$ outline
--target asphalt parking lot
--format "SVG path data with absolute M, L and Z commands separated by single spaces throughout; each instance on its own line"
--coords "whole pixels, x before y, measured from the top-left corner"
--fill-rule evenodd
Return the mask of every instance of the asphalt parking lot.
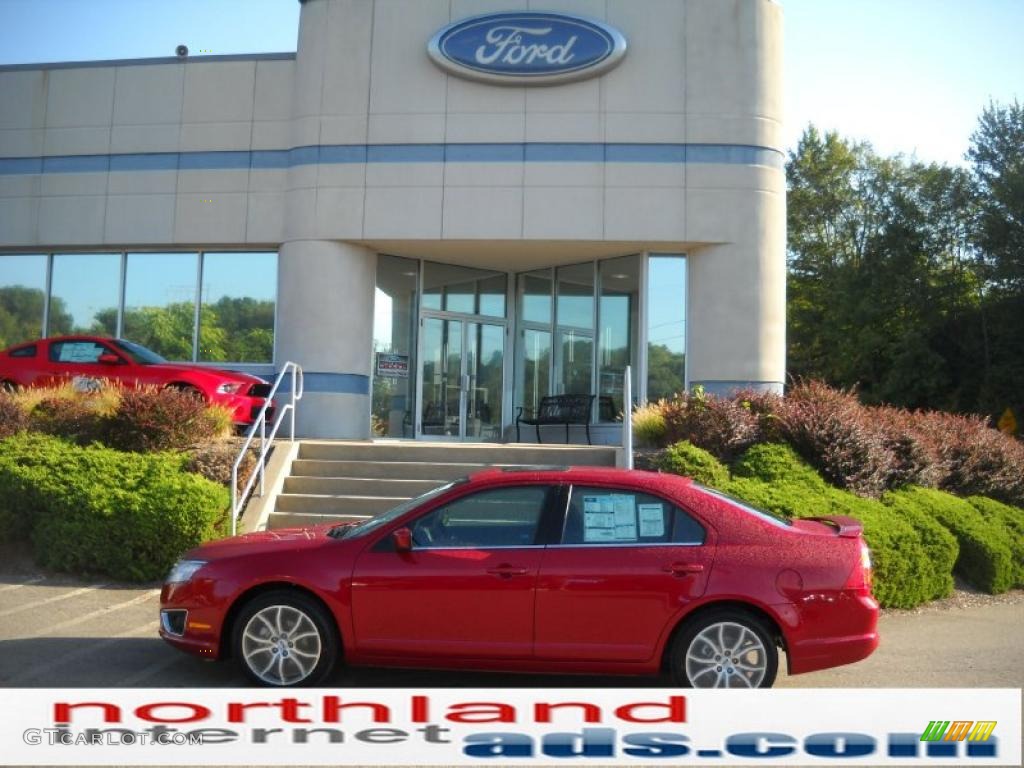
M 233 664 L 204 662 L 167 647 L 156 635 L 159 593 L 158 585 L 130 586 L 44 574 L 26 567 L 22 572 L 0 573 L 0 687 L 229 687 L 248 684 Z M 913 612 L 885 612 L 881 620 L 882 645 L 872 657 L 858 664 L 795 677 L 780 674 L 777 687 L 1024 687 L 1024 593 L 1020 590 L 998 598 L 980 597 L 959 592 L 955 599 Z M 631 687 L 660 685 L 657 680 L 585 676 L 545 676 L 398 670 L 342 669 L 331 683 L 351 687 Z

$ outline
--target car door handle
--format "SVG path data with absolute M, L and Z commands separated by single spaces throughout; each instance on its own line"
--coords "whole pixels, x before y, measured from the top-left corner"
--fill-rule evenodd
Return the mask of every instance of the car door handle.
M 525 575 L 529 573 L 529 569 L 526 568 L 516 567 L 509 564 L 503 564 L 496 567 L 487 569 L 487 573 L 489 574 L 498 576 L 502 578 L 510 578 L 513 576 Z
M 686 563 L 678 562 L 664 566 L 662 570 L 675 576 L 680 577 L 692 574 L 702 573 L 705 567 L 701 564 Z

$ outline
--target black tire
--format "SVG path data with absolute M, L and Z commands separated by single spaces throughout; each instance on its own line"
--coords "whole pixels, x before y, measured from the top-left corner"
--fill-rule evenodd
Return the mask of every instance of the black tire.
M 762 620 L 741 610 L 723 609 L 708 612 L 693 619 L 684 625 L 673 640 L 669 655 L 669 672 L 671 680 L 676 686 L 689 687 L 769 688 L 774 683 L 778 668 L 778 653 L 773 634 Z M 731 654 L 722 654 L 721 650 L 732 650 Z
M 283 589 L 258 595 L 245 604 L 235 619 L 232 629 L 232 650 L 245 675 L 258 685 L 284 687 L 309 686 L 319 684 L 332 673 L 340 657 L 340 638 L 333 617 L 317 600 L 301 592 Z
M 11 394 L 16 392 L 20 389 L 17 384 L 9 380 L 0 380 L 0 391 Z

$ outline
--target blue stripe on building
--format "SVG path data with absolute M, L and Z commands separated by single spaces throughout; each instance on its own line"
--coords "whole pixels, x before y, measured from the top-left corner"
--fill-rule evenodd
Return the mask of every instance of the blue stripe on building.
M 561 162 L 760 165 L 784 169 L 784 153 L 771 148 L 739 145 L 695 144 L 537 143 L 462 143 L 458 144 L 401 144 L 305 146 L 284 150 L 214 151 L 0 158 L 0 175 L 55 174 L 116 171 L 281 169 L 313 164 L 510 162 L 549 163 Z

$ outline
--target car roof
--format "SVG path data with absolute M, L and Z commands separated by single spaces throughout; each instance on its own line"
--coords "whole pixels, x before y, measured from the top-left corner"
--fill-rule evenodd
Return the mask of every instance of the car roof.
M 622 484 L 646 488 L 678 488 L 682 485 L 692 485 L 692 479 L 678 475 L 640 470 L 629 470 L 620 468 L 589 466 L 524 466 L 522 467 L 495 467 L 484 469 L 470 475 L 468 480 L 474 485 L 504 485 L 519 482 L 590 483 L 602 485 Z

